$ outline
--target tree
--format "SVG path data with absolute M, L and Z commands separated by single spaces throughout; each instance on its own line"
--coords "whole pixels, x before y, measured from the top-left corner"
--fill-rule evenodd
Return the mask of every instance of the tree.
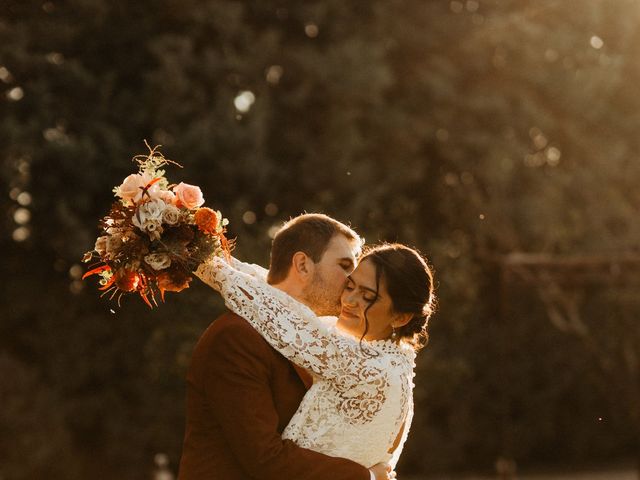
M 529 4 L 513 0 L 429 2 L 406 0 L 360 2 L 318 1 L 123 1 L 73 0 L 66 2 L 5 1 L 0 12 L 0 141 L 2 208 L 8 212 L 0 231 L 5 260 L 0 267 L 2 277 L 11 279 L 1 291 L 0 350 L 37 373 L 32 385 L 55 404 L 78 464 L 77 478 L 85 478 L 98 461 L 107 478 L 141 478 L 156 452 L 166 452 L 176 464 L 182 435 L 183 375 L 195 339 L 223 305 L 197 284 L 152 313 L 133 301 L 120 310 L 96 298 L 92 285 L 81 282 L 80 255 L 93 246 L 97 221 L 112 200 L 110 189 L 133 170 L 129 158 L 144 151 L 143 140 L 163 145 L 163 152 L 186 167 L 168 172 L 171 179 L 201 185 L 209 204 L 229 216 L 241 258 L 265 264 L 272 228 L 301 211 L 323 211 L 353 224 L 370 241 L 397 240 L 419 247 L 436 267 L 441 311 L 432 321 L 431 345 L 420 355 L 416 392 L 417 414 L 401 467 L 414 472 L 484 467 L 490 469 L 507 444 L 499 423 L 507 416 L 514 428 L 508 453 L 528 464 L 572 456 L 577 462 L 595 453 L 605 460 L 630 433 L 623 417 L 605 431 L 582 420 L 604 397 L 593 389 L 602 379 L 579 344 L 540 324 L 547 319 L 533 292 L 521 291 L 512 326 L 513 348 L 505 350 L 507 330 L 496 319 L 498 278 L 485 262 L 486 256 L 520 251 L 550 254 L 609 252 L 636 249 L 639 194 L 635 188 L 637 132 L 637 7 L 631 0 L 541 1 Z M 626 300 L 615 307 L 632 319 L 636 306 Z M 504 410 L 497 398 L 508 397 L 515 410 Z M 622 341 L 619 333 L 611 338 L 613 348 Z

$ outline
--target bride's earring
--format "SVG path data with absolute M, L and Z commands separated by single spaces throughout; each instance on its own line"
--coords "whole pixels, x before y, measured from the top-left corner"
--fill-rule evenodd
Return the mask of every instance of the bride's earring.
M 395 341 L 397 338 L 397 333 L 395 328 L 392 324 L 392 330 L 391 339 Z

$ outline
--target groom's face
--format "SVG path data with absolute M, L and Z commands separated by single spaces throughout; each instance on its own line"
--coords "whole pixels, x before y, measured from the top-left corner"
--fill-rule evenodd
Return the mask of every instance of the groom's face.
M 358 243 L 350 240 L 340 234 L 333 237 L 319 262 L 314 264 L 313 274 L 310 282 L 305 289 L 305 295 L 307 303 L 317 315 L 338 315 L 341 308 L 340 298 L 348 277 L 355 268 L 356 257 L 358 253 Z

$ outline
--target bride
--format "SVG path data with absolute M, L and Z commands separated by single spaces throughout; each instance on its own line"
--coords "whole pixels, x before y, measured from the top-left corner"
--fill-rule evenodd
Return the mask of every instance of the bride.
M 412 391 L 416 352 L 426 343 L 428 320 L 434 308 L 433 276 L 430 268 L 417 251 L 399 244 L 386 244 L 368 249 L 360 259 L 359 264 L 350 276 L 341 297 L 341 311 L 338 317 L 318 317 L 311 309 L 265 281 L 266 270 L 234 259 L 229 262 L 217 257 L 201 265 L 195 274 L 222 295 L 228 308 L 248 321 L 276 350 L 311 373 L 314 381 L 282 436 L 301 446 L 332 456 L 348 458 L 366 467 L 373 465 L 379 468 L 395 467 L 407 437 L 413 414 Z

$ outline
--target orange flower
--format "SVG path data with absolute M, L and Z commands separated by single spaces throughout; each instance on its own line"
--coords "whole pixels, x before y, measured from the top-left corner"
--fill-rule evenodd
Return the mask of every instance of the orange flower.
M 197 210 L 194 217 L 196 224 L 201 231 L 211 234 L 215 235 L 219 221 L 217 213 L 211 209 L 206 207 L 204 207 Z
M 120 270 L 115 273 L 116 280 L 115 281 L 116 286 L 121 290 L 127 292 L 131 292 L 137 290 L 140 283 L 140 277 L 135 271 Z

